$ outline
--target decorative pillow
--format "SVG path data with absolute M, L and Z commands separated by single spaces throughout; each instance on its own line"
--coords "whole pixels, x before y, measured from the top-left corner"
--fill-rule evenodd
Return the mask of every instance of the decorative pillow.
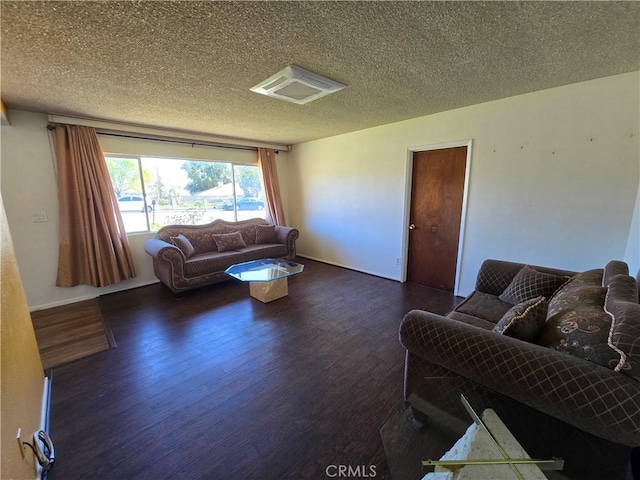
M 235 233 L 223 234 L 212 234 L 213 239 L 216 245 L 219 252 L 224 252 L 246 247 L 246 244 L 240 232 L 233 232 Z
M 250 225 L 237 226 L 233 227 L 229 226 L 221 226 L 216 234 L 228 234 L 238 232 L 240 233 L 246 246 L 248 245 L 252 245 L 256 243 L 256 233 L 255 224 L 248 224 Z
M 573 305 L 580 304 L 598 305 L 603 306 L 604 298 L 602 295 L 602 279 L 603 269 L 593 269 L 578 274 L 572 277 L 562 286 L 556 291 L 549 301 L 548 317 L 549 317 Z
M 620 355 L 609 346 L 608 339 L 611 328 L 611 317 L 605 312 L 604 307 L 606 288 L 589 285 L 584 285 L 572 294 L 573 300 L 561 305 L 562 309 L 552 312 L 550 306 L 547 321 L 537 341 L 538 344 L 585 359 L 606 367 L 614 369 L 620 360 Z M 590 301 L 585 301 L 586 297 L 590 297 Z
M 194 255 L 195 249 L 191 243 L 188 238 L 181 234 L 177 235 L 179 236 L 174 237 L 170 237 L 172 243 L 182 251 L 186 259 L 187 259 Z
M 550 298 L 556 290 L 566 282 L 567 278 L 563 276 L 559 276 L 540 272 L 527 265 L 518 272 L 509 285 L 499 297 L 499 299 L 512 305 L 516 305 L 539 296 Z
M 540 296 L 514 306 L 507 312 L 495 326 L 492 331 L 529 342 L 535 341 L 540 331 L 544 326 L 546 320 L 547 306 L 547 302 L 544 297 Z
M 256 235 L 256 244 L 271 244 L 276 243 L 275 225 L 255 225 Z

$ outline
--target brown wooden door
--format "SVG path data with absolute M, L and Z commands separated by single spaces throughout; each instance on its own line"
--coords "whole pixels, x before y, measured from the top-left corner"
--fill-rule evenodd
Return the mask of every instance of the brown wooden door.
M 413 153 L 413 163 L 408 252 L 407 281 L 449 291 L 454 291 L 459 239 L 467 150 L 467 146 L 417 152 Z

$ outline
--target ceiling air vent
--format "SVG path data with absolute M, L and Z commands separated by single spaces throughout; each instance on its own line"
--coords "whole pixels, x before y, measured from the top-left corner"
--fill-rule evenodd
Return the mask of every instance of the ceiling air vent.
M 291 65 L 250 89 L 251 91 L 298 104 L 305 104 L 317 99 L 345 88 L 345 85 L 309 71 L 295 65 Z

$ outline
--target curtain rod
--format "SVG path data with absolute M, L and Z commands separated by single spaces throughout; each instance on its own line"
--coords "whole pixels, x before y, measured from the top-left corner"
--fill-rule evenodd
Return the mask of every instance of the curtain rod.
M 148 140 L 166 141 L 194 145 L 227 148 L 238 148 L 252 150 L 256 150 L 261 147 L 282 151 L 290 151 L 290 146 L 229 137 L 217 137 L 213 135 L 194 133 L 183 131 L 174 131 L 162 128 L 157 128 L 99 120 L 88 118 L 74 117 L 52 114 L 48 114 L 49 123 L 58 124 L 68 124 L 93 127 L 101 134 L 119 135 L 125 137 L 136 138 Z
M 212 147 L 238 150 L 257 151 L 259 147 L 242 146 L 208 143 L 201 143 L 193 141 L 173 139 L 151 138 L 128 134 L 123 134 L 107 132 L 103 132 L 96 130 L 97 134 L 101 135 L 117 137 L 138 139 L 171 143 L 186 144 L 186 145 Z M 280 152 L 275 149 L 276 154 Z
M 257 151 L 259 147 L 210 143 L 202 143 L 194 141 L 165 138 L 152 138 L 140 135 L 118 133 L 103 131 L 100 129 L 96 129 L 96 133 L 99 135 L 127 138 L 138 139 L 150 141 L 154 141 L 189 145 L 193 146 L 200 146 L 220 148 L 237 150 L 252 151 Z M 46 129 L 53 130 L 54 128 L 53 124 L 48 124 Z M 275 154 L 279 154 L 279 150 L 274 150 Z

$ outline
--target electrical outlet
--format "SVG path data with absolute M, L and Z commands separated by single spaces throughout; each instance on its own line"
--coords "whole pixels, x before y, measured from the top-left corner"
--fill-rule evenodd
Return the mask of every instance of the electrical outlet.
M 36 223 L 46 222 L 48 221 L 48 217 L 46 211 L 42 211 L 40 212 L 35 212 L 33 215 L 33 222 Z
M 396 266 L 400 266 L 400 260 L 402 260 L 398 257 L 397 259 L 396 257 Z

